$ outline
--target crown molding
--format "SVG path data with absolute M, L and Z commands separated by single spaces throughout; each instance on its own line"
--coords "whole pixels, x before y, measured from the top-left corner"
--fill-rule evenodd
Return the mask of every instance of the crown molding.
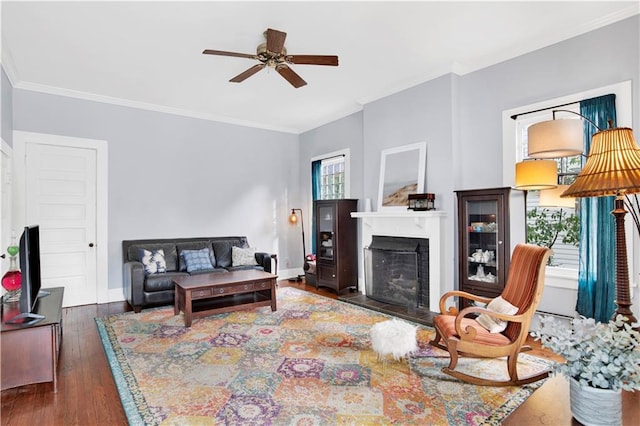
M 10 50 L 2 37 L 1 46 L 1 50 L 2 50 L 0 59 L 2 68 L 3 68 L 12 86 L 15 87 L 18 82 L 19 82 L 17 70 L 12 56 Z
M 299 130 L 300 134 L 305 132 L 310 131 L 348 116 L 361 111 L 365 108 L 360 104 L 354 104 L 342 108 L 329 114 L 320 117 L 316 120 L 306 122 Z
M 640 14 L 640 2 L 633 2 L 628 7 L 582 24 L 575 27 L 565 28 L 563 32 L 557 33 L 550 35 L 543 34 L 534 41 L 526 44 L 520 44 L 510 49 L 501 50 L 497 55 L 486 56 L 475 61 L 471 61 L 463 64 L 459 64 L 457 70 L 460 75 L 464 75 L 533 52 L 590 32 L 631 17 Z
M 226 116 L 199 112 L 125 99 L 107 96 L 85 92 L 50 86 L 27 82 L 20 82 L 14 85 L 15 89 L 24 90 L 61 96 L 134 108 L 206 120 L 249 127 L 288 133 L 298 134 L 300 130 L 292 128 L 277 126 L 244 120 L 241 120 Z
M 356 101 L 359 105 L 364 105 L 383 98 L 403 91 L 445 75 L 452 73 L 456 67 L 452 64 L 448 66 L 442 66 L 431 70 L 419 76 L 404 81 L 398 84 L 386 87 L 386 88 L 376 93 L 369 96 L 365 96 L 358 99 Z

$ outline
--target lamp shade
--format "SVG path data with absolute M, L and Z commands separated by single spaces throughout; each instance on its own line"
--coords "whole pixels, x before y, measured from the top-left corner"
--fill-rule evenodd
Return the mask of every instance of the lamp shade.
M 294 210 L 293 209 L 289 217 L 289 222 L 293 224 L 296 224 L 298 220 L 298 218 Z
M 569 186 L 570 185 L 558 185 L 558 187 L 551 189 L 541 190 L 539 196 L 539 206 L 542 207 L 570 208 L 575 208 L 575 199 L 568 197 L 560 197 Z
M 565 197 L 595 197 L 611 195 L 628 194 L 640 192 L 640 149 L 636 143 L 631 128 L 615 128 L 601 131 L 593 135 L 591 147 L 586 163 L 574 182 L 561 196 Z
M 528 155 L 532 158 L 555 158 L 579 155 L 583 152 L 583 125 L 581 120 L 575 119 L 556 119 L 533 124 L 528 129 Z
M 539 190 L 555 188 L 558 186 L 557 181 L 557 162 L 554 160 L 534 160 L 530 161 L 524 161 L 516 163 L 515 168 L 515 188 L 522 190 Z

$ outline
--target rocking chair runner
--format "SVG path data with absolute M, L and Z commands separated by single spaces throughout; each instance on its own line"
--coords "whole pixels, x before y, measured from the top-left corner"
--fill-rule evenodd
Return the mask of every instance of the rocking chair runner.
M 440 300 L 441 315 L 435 316 L 434 323 L 436 333 L 435 337 L 430 343 L 450 353 L 450 366 L 442 368 L 445 373 L 472 384 L 498 386 L 522 385 L 540 380 L 548 376 L 549 370 L 524 378 L 518 378 L 517 361 L 519 352 L 532 349 L 524 345 L 527 337 L 531 320 L 542 295 L 547 261 L 552 252 L 547 248 L 526 244 L 518 244 L 514 249 L 506 284 L 501 297 L 519 309 L 515 315 L 500 314 L 478 306 L 466 307 L 459 312 L 455 307 L 446 308 L 447 299 L 456 296 L 487 304 L 493 299 L 475 295 L 461 291 L 451 291 L 444 294 Z M 498 381 L 472 376 L 455 370 L 459 355 L 489 358 L 506 357 L 510 380 Z M 467 318 L 471 314 L 486 314 L 497 320 L 508 321 L 507 329 L 500 333 L 491 333 L 483 327 L 473 318 Z

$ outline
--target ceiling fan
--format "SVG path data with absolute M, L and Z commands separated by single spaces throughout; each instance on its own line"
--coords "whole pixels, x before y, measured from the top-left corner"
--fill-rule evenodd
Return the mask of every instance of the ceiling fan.
M 260 61 L 260 63 L 255 65 L 236 76 L 228 81 L 237 83 L 241 82 L 266 67 L 273 68 L 292 85 L 296 88 L 302 87 L 307 84 L 301 77 L 288 66 L 288 64 L 306 64 L 315 65 L 338 66 L 338 56 L 330 55 L 288 55 L 284 44 L 287 33 L 272 29 L 268 29 L 263 33 L 267 41 L 258 45 L 256 54 L 249 54 L 207 49 L 202 52 L 204 54 L 248 58 Z

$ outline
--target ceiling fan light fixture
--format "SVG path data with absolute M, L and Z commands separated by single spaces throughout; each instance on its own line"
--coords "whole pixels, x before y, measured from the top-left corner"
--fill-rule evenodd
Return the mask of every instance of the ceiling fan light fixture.
M 252 55 L 234 52 L 207 49 L 203 50 L 203 54 L 248 58 L 257 60 L 261 63 L 246 70 L 228 81 L 239 83 L 266 67 L 273 68 L 294 87 L 298 88 L 308 84 L 287 65 L 289 64 L 300 64 L 334 66 L 338 66 L 338 57 L 333 55 L 288 55 L 284 44 L 286 37 L 286 33 L 272 29 L 268 29 L 263 33 L 267 41 L 258 45 L 256 50 L 257 54 Z

